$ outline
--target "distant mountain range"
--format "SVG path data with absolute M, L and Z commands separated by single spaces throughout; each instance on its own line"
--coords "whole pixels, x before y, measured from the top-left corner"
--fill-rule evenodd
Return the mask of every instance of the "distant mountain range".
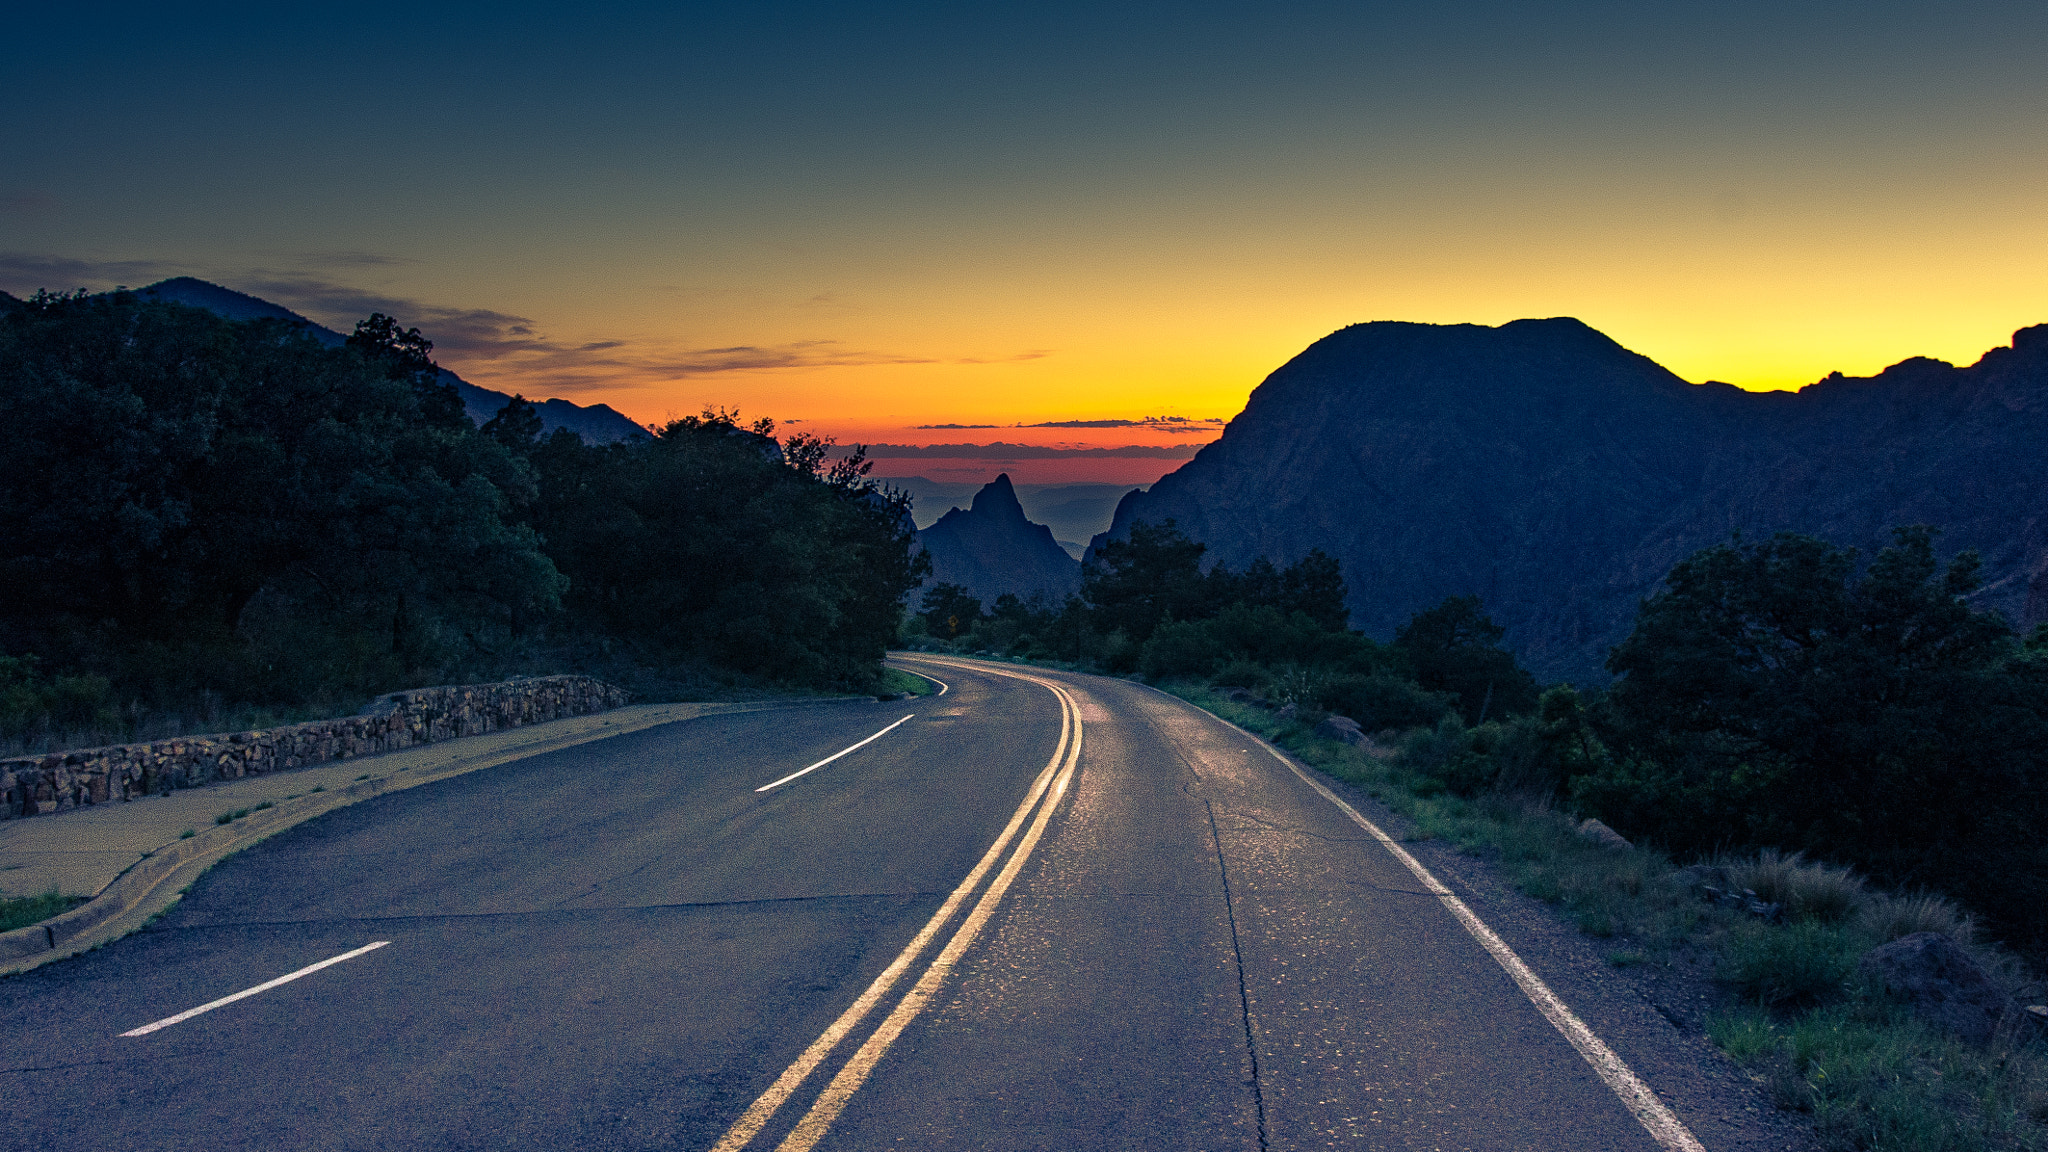
M 1087 547 L 1087 541 L 1110 526 L 1117 502 L 1135 486 L 1093 483 L 1064 484 L 1013 484 L 1013 490 L 1028 519 L 1049 526 L 1060 546 L 1078 561 Z M 918 476 L 885 478 L 880 482 L 910 493 L 914 499 L 914 518 L 919 528 L 929 527 L 950 508 L 966 505 L 983 486 L 977 483 L 954 483 Z
M 142 296 L 198 307 L 232 320 L 275 318 L 301 325 L 314 339 L 331 346 L 345 342 L 345 336 L 268 301 L 191 277 L 176 277 L 136 290 Z M 606 405 L 580 406 L 565 400 L 533 401 L 542 421 L 544 435 L 566 426 L 591 443 L 607 443 L 647 434 L 645 429 Z M 470 418 L 480 425 L 493 417 L 512 399 L 510 395 L 472 385 L 444 368 L 441 375 L 456 386 Z
M 951 583 L 965 587 L 988 607 L 1005 592 L 1027 600 L 1040 592 L 1056 604 L 1080 590 L 1081 565 L 1059 545 L 1046 525 L 1029 522 L 1008 475 L 1003 473 L 976 493 L 969 509 L 954 508 L 917 534 L 918 545 L 931 559 L 933 570 L 926 584 Z
M 1833 376 L 1795 392 L 1750 393 L 1722 383 L 1690 384 L 1575 319 L 1544 319 L 1489 326 L 1376 323 L 1351 326 L 1320 340 L 1272 374 L 1214 444 L 1146 491 L 1124 497 L 1103 540 L 1126 533 L 1132 522 L 1172 519 L 1233 568 L 1263 555 L 1285 565 L 1318 547 L 1342 561 L 1354 626 L 1385 639 L 1413 613 L 1454 594 L 1477 593 L 1527 665 L 1542 677 L 1601 682 L 1606 651 L 1629 632 L 1636 607 L 1679 559 L 1739 532 L 1748 540 L 1791 529 L 1875 553 L 1896 524 L 1931 523 L 1944 554 L 1971 547 L 1983 554 L 1985 587 L 1976 598 L 2023 628 L 2048 618 L 2048 325 L 2025 329 L 1967 369 L 1916 357 L 1869 378 Z

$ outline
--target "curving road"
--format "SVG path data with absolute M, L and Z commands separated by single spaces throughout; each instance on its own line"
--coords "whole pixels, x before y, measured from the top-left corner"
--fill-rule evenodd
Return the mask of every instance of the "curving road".
M 837 703 L 703 718 L 571 748 L 355 805 L 228 859 L 149 929 L 90 954 L 0 982 L 0 1089 L 11 1103 L 6 1146 L 27 1149 L 323 1148 L 1048 1149 L 1643 1149 L 1698 1147 L 1686 1128 L 1632 1072 L 1655 1041 L 1601 1039 L 1544 988 L 1470 912 L 1300 773 L 1245 734 L 1165 696 L 1118 680 L 906 656 L 949 690 L 913 701 Z M 124 1035 L 332 959 L 327 967 L 138 1035 Z

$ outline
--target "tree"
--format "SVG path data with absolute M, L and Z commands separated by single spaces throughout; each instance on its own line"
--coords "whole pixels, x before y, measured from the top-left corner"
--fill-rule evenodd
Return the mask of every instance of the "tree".
M 570 608 L 579 628 L 617 638 L 651 661 L 701 660 L 753 674 L 807 684 L 865 687 L 901 622 L 901 598 L 923 578 L 926 561 L 910 551 L 914 533 L 906 499 L 869 481 L 862 452 L 827 464 L 829 443 L 799 436 L 778 445 L 767 420 L 743 427 L 734 411 L 709 411 L 669 422 L 644 443 L 589 446 L 559 433 L 538 445 L 532 458 L 541 476 L 541 498 L 533 518 L 555 559 L 571 577 Z
M 1486 617 L 1478 596 L 1452 596 L 1433 608 L 1415 614 L 1398 633 L 1392 645 L 1407 657 L 1418 683 L 1426 690 L 1453 693 L 1464 721 L 1470 725 L 1532 710 L 1538 701 L 1538 687 L 1533 677 L 1518 665 L 1512 653 L 1498 645 L 1506 631 Z
M 421 415 L 435 426 L 450 428 L 471 426 L 457 389 L 431 358 L 433 342 L 424 337 L 418 328 L 403 329 L 395 319 L 382 313 L 375 313 L 358 323 L 344 345 L 393 379 L 408 382 L 418 395 Z
M 1328 632 L 1344 631 L 1349 615 L 1344 603 L 1347 590 L 1342 576 L 1340 562 L 1317 548 L 1310 551 L 1303 559 L 1281 571 L 1263 556 L 1252 563 L 1241 576 L 1234 577 L 1219 565 L 1210 578 L 1223 586 L 1216 599 L 1225 603 L 1234 601 L 1273 607 L 1284 615 L 1300 611 Z
M 517 452 L 529 453 L 537 441 L 544 426 L 535 406 L 521 395 L 517 393 L 489 420 L 479 430 L 486 436 Z
M 231 322 L 205 311 L 119 292 L 96 297 L 40 295 L 0 313 L 0 415 L 20 437 L 14 467 L 0 477 L 0 571 L 12 593 L 0 608 L 0 643 L 15 651 L 37 651 L 59 666 L 91 665 L 143 696 L 215 687 L 278 700 L 281 685 L 371 690 L 406 670 L 349 655 L 402 619 L 441 648 L 487 645 L 552 611 L 562 582 L 530 531 L 510 518 L 534 493 L 530 470 L 459 417 L 453 424 L 428 415 L 441 385 L 422 386 L 430 344 L 373 324 L 352 347 L 329 350 L 280 320 Z M 269 632 L 251 633 L 245 613 L 267 595 Z
M 1775 844 L 1862 866 L 1889 882 L 1940 885 L 1994 914 L 2009 933 L 2020 926 L 2024 903 L 2044 895 L 2033 831 L 2045 814 L 2043 749 L 2048 749 L 2048 671 L 1995 613 L 1972 610 L 1965 598 L 1977 587 L 1978 557 L 1967 551 L 1938 564 L 1930 527 L 1895 528 L 1893 541 L 1859 573 L 1855 551 L 1787 532 L 1759 544 L 1733 542 L 1697 552 L 1672 570 L 1662 591 L 1642 604 L 1633 633 L 1613 651 L 1607 666 L 1619 677 L 1608 698 L 1608 732 L 1617 754 L 1612 780 L 1596 775 L 1577 788 L 1624 822 L 1679 846 L 1705 848 L 1724 843 Z
M 1127 538 L 1106 541 L 1095 561 L 1084 569 L 1082 597 L 1090 604 L 1102 632 L 1121 630 L 1134 642 L 1143 643 L 1164 620 L 1201 619 L 1213 614 L 1213 588 L 1205 581 L 1200 563 L 1207 546 L 1189 539 L 1171 518 L 1156 526 L 1140 521 L 1131 524 Z
M 979 599 L 970 595 L 964 586 L 947 582 L 938 582 L 926 589 L 920 603 L 920 613 L 924 616 L 929 634 L 944 639 L 953 639 L 970 631 L 976 623 L 985 618 L 982 605 Z

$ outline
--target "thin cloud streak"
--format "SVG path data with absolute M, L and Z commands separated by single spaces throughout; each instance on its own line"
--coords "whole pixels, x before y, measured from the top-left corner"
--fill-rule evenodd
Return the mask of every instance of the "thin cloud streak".
M 0 252 L 0 278 L 4 278 L 4 286 L 20 295 L 40 290 L 67 291 L 79 288 L 98 290 L 121 285 L 140 287 L 145 283 L 180 274 L 177 265 L 155 260 L 99 261 L 21 252 Z
M 303 252 L 295 262 L 304 266 L 351 268 L 416 266 L 424 262 L 416 258 L 392 256 L 379 253 L 357 251 Z
M 866 455 L 871 459 L 899 458 L 970 459 L 1008 461 L 1069 458 L 1190 459 L 1201 449 L 1199 445 L 1128 445 L 1112 447 L 1085 447 L 1071 448 L 1016 444 L 998 441 L 987 444 L 956 443 L 921 446 L 916 445 L 878 444 L 866 446 Z
M 677 354 L 647 347 L 647 342 L 613 338 L 571 343 L 546 338 L 531 318 L 484 309 L 453 308 L 358 289 L 351 286 L 304 274 L 256 274 L 250 278 L 253 293 L 300 304 L 304 310 L 354 318 L 381 311 L 408 326 L 417 326 L 435 343 L 437 356 L 459 372 L 468 364 L 483 363 L 517 380 L 502 383 L 569 393 L 653 386 L 678 380 L 738 372 L 882 365 L 991 364 L 1037 359 L 1051 353 L 1036 349 L 1009 357 L 952 359 L 850 348 L 834 339 L 812 339 L 772 344 L 689 349 Z
M 750 371 L 885 365 L 988 364 L 1037 359 L 1050 353 L 1038 349 L 1003 358 L 950 359 L 855 349 L 831 338 L 695 349 L 672 353 L 626 339 L 603 339 L 572 343 L 547 339 L 530 318 L 486 309 L 453 308 L 374 292 L 304 274 L 251 274 L 251 291 L 314 312 L 356 318 L 380 311 L 420 330 L 435 343 L 437 357 L 458 372 L 481 362 L 511 380 L 496 380 L 501 386 L 569 393 L 650 387 L 679 380 Z
M 1132 428 L 1178 435 L 1185 434 L 1216 434 L 1228 423 L 1222 418 L 1193 418 L 1174 416 L 1149 416 L 1136 419 L 1108 419 L 1052 421 L 1003 425 L 991 424 L 933 424 L 917 425 L 916 430 L 972 430 L 1006 428 L 1026 429 L 1047 428 L 1070 429 L 1103 429 Z
M 531 318 L 490 309 L 453 307 L 363 288 L 308 270 L 249 269 L 227 273 L 159 260 L 104 261 L 19 252 L 0 253 L 0 285 L 20 285 L 25 293 L 41 286 L 61 291 L 79 287 L 100 290 L 123 284 L 136 287 L 179 275 L 193 275 L 292 309 L 344 334 L 370 313 L 384 313 L 433 340 L 436 358 L 459 374 L 481 370 L 502 388 L 563 393 L 640 388 L 731 373 L 891 365 L 991 365 L 1033 361 L 1053 354 L 1037 348 L 1008 356 L 949 358 L 855 348 L 835 339 L 809 339 L 781 343 L 672 350 L 644 341 L 605 339 L 570 342 L 549 339 Z M 367 251 L 303 254 L 302 263 L 330 268 L 379 268 L 414 262 Z

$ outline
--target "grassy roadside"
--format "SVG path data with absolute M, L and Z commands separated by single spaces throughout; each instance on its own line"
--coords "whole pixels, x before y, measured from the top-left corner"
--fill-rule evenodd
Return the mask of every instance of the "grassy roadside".
M 86 898 L 77 896 L 61 896 L 54 889 L 40 895 L 14 898 L 0 898 L 0 933 L 31 925 L 64 913 L 84 902 Z
M 1966 946 L 2021 1003 L 2038 1002 L 2042 990 L 2014 957 L 1973 939 L 1970 919 L 1938 896 L 1878 892 L 1850 872 L 1768 852 L 1680 867 L 1655 849 L 1609 849 L 1581 836 L 1571 816 L 1532 796 L 1496 792 L 1467 800 L 1447 791 L 1443 782 L 1410 765 L 1428 758 L 1403 755 L 1423 732 L 1396 748 L 1365 748 L 1314 737 L 1311 724 L 1321 713 L 1283 722 L 1265 708 L 1233 701 L 1198 683 L 1167 683 L 1160 688 L 1267 738 L 1322 771 L 1358 786 L 1413 823 L 1412 839 L 1439 839 L 1492 862 L 1516 888 L 1557 908 L 1585 933 L 1608 942 L 1607 960 L 1618 968 L 1653 966 L 1710 972 L 1722 1002 L 1706 1021 L 1707 1035 L 1760 1085 L 1778 1107 L 1810 1118 L 1821 1149 L 1895 1152 L 2048 1149 L 2048 1053 L 2032 1027 L 2014 1021 L 1988 1048 L 1976 1048 L 1932 1030 L 1856 978 L 1856 961 L 1867 949 L 1915 931 L 1942 931 Z M 1703 901 L 1700 884 L 1750 891 L 1784 909 L 1782 924 Z
M 938 691 L 937 685 L 929 679 L 896 668 L 884 668 L 877 695 L 918 696 L 932 695 Z

